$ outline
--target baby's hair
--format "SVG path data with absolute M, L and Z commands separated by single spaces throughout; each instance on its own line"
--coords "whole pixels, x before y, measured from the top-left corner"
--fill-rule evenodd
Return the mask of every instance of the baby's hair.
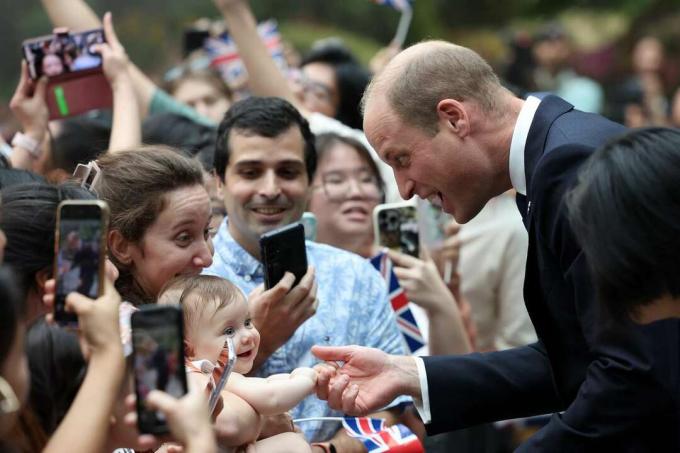
M 191 326 L 207 308 L 213 309 L 213 314 L 244 296 L 240 289 L 228 280 L 219 277 L 207 275 L 196 275 L 192 276 L 178 276 L 167 283 L 159 293 L 158 304 L 182 305 L 185 326 Z M 197 295 L 197 299 L 189 300 L 190 295 Z

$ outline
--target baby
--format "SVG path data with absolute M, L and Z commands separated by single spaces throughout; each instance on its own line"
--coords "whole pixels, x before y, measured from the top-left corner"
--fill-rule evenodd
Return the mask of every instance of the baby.
M 251 369 L 258 350 L 260 335 L 250 319 L 247 302 L 241 291 L 228 281 L 219 277 L 200 275 L 196 276 L 181 276 L 168 283 L 159 296 L 158 304 L 179 304 L 183 307 L 186 357 L 193 363 L 188 367 L 190 385 L 208 386 L 213 368 L 223 351 L 227 336 L 232 338 L 237 358 L 222 394 L 224 407 L 216 418 L 217 436 L 224 439 L 225 446 L 247 446 L 247 451 L 266 452 L 311 452 L 310 447 L 301 435 L 294 433 L 283 433 L 256 442 L 262 427 L 262 416 L 281 414 L 289 410 L 314 391 L 317 374 L 312 368 L 298 368 L 289 374 L 279 374 L 266 378 L 244 377 Z M 205 360 L 214 365 L 206 368 Z

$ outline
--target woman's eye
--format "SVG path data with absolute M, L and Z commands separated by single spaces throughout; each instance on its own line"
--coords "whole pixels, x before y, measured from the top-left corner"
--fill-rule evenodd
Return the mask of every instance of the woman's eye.
M 235 333 L 235 329 L 232 327 L 228 327 L 224 330 L 224 334 L 230 337 L 232 337 Z
M 397 157 L 396 161 L 398 166 L 401 167 L 406 167 L 408 164 L 409 163 L 408 156 L 406 156 L 402 155 L 402 156 Z

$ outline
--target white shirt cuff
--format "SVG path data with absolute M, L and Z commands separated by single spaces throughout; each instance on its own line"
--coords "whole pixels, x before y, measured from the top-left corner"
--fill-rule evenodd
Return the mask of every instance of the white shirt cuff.
M 429 397 L 428 384 L 425 366 L 422 358 L 414 356 L 417 368 L 421 392 L 421 399 L 413 398 L 414 404 L 418 413 L 420 416 L 423 423 L 428 425 L 431 421 L 431 415 Z

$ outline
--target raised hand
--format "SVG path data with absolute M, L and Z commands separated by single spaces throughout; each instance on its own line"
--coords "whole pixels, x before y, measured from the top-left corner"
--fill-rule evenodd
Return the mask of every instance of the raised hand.
M 404 394 L 420 398 L 421 394 L 416 364 L 414 357 L 389 355 L 377 349 L 358 346 L 326 347 L 322 346 L 312 346 L 312 353 L 318 358 L 325 361 L 325 365 L 316 367 L 318 374 L 316 391 L 319 398 L 327 401 L 331 408 L 353 415 L 365 415 L 377 411 L 386 406 L 399 395 Z
M 47 78 L 43 77 L 36 81 L 30 79 L 26 62 L 22 60 L 20 81 L 10 102 L 10 107 L 26 134 L 31 135 L 35 139 L 41 141 L 47 129 L 48 119 L 48 109 L 46 104 L 45 97 L 47 82 Z
M 103 25 L 105 35 L 107 43 L 97 44 L 93 46 L 94 50 L 102 55 L 103 67 L 104 73 L 111 84 L 114 85 L 120 81 L 122 77 L 128 77 L 129 59 L 123 46 L 120 42 L 113 26 L 111 13 L 107 12 L 104 16 Z

